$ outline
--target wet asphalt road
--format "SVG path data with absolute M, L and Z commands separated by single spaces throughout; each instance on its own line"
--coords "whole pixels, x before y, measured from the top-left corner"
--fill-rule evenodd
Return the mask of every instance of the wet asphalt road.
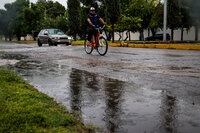
M 120 48 L 110 47 L 107 55 L 103 57 L 99 56 L 97 52 L 93 51 L 92 55 L 87 55 L 84 51 L 83 46 L 67 46 L 61 45 L 57 47 L 50 47 L 46 46 L 38 48 L 36 44 L 20 44 L 0 42 L 0 65 L 6 66 L 11 69 L 16 71 L 19 76 L 21 76 L 33 85 L 40 91 L 54 98 L 76 114 L 85 124 L 91 124 L 103 127 L 102 132 L 125 133 L 175 133 L 199 133 L 200 129 L 200 51 L 175 50 L 128 48 Z

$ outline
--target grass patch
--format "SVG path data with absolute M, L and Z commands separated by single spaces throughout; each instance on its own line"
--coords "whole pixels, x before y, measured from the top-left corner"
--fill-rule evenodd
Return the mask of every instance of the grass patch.
M 78 43 L 84 43 L 86 41 L 84 40 L 79 40 L 77 41 L 73 41 L 71 42 Z
M 23 79 L 15 75 L 12 71 L 6 70 L 0 66 L 0 124 L 0 132 L 51 132 L 68 133 L 68 132 L 72 133 L 81 132 L 88 132 L 88 129 L 80 122 L 70 113 L 62 106 L 58 105 L 53 99 L 44 94 L 39 92 L 34 88 L 30 85 L 26 83 Z

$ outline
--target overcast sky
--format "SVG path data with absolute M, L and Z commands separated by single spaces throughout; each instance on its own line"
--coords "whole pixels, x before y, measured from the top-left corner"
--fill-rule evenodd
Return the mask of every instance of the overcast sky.
M 0 0 L 0 9 L 4 9 L 4 5 L 7 3 L 11 3 L 17 0 Z M 64 7 L 65 5 L 65 9 L 67 5 L 66 2 L 68 0 L 54 0 L 52 1 L 57 1 L 63 5 Z M 35 3 L 38 1 L 36 0 L 31 0 L 29 1 Z

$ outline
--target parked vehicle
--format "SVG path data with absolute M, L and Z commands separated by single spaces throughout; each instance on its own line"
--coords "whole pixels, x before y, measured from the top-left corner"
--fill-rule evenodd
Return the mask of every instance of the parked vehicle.
M 154 36 L 150 36 L 144 39 L 147 41 L 152 41 L 163 40 L 163 34 L 155 34 Z M 170 40 L 170 35 L 168 34 L 166 34 L 166 39 L 169 40 Z
M 38 35 L 38 46 L 41 47 L 43 43 L 44 44 L 49 44 L 49 46 L 57 46 L 57 44 L 63 44 L 70 45 L 72 41 L 72 37 L 68 36 L 65 34 L 64 33 L 64 32 L 59 29 L 44 29 L 40 31 Z

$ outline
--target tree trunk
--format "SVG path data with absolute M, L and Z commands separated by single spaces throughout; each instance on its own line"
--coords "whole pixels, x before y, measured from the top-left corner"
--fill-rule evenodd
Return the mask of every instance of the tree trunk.
M 126 34 L 126 39 L 125 37 L 124 41 L 127 41 L 128 37 L 128 32 L 130 31 L 127 31 Z
M 129 41 L 131 41 L 131 32 L 129 30 Z
M 171 41 L 175 40 L 174 39 L 174 29 L 172 27 L 171 32 Z
M 111 32 L 107 32 L 109 33 L 106 33 L 107 39 L 109 41 L 111 41 Z
M 140 35 L 139 39 L 140 41 L 144 41 L 144 35 L 143 30 L 144 29 L 140 30 Z
M 112 43 L 114 43 L 114 24 L 112 24 Z
M 198 26 L 195 26 L 195 41 L 199 40 L 198 39 Z
M 151 28 L 152 35 L 155 36 L 156 32 L 154 28 Z
M 119 32 L 119 40 L 118 40 L 119 42 L 122 38 L 121 32 Z
M 181 41 L 183 41 L 183 36 L 184 28 L 182 28 L 181 31 Z
M 150 35 L 150 28 L 148 28 L 148 38 Z
M 17 40 L 20 41 L 21 39 L 21 37 L 19 36 L 17 36 Z
M 12 39 L 13 38 L 9 37 L 9 41 L 12 41 Z
M 74 36 L 74 40 L 77 41 L 76 34 Z

